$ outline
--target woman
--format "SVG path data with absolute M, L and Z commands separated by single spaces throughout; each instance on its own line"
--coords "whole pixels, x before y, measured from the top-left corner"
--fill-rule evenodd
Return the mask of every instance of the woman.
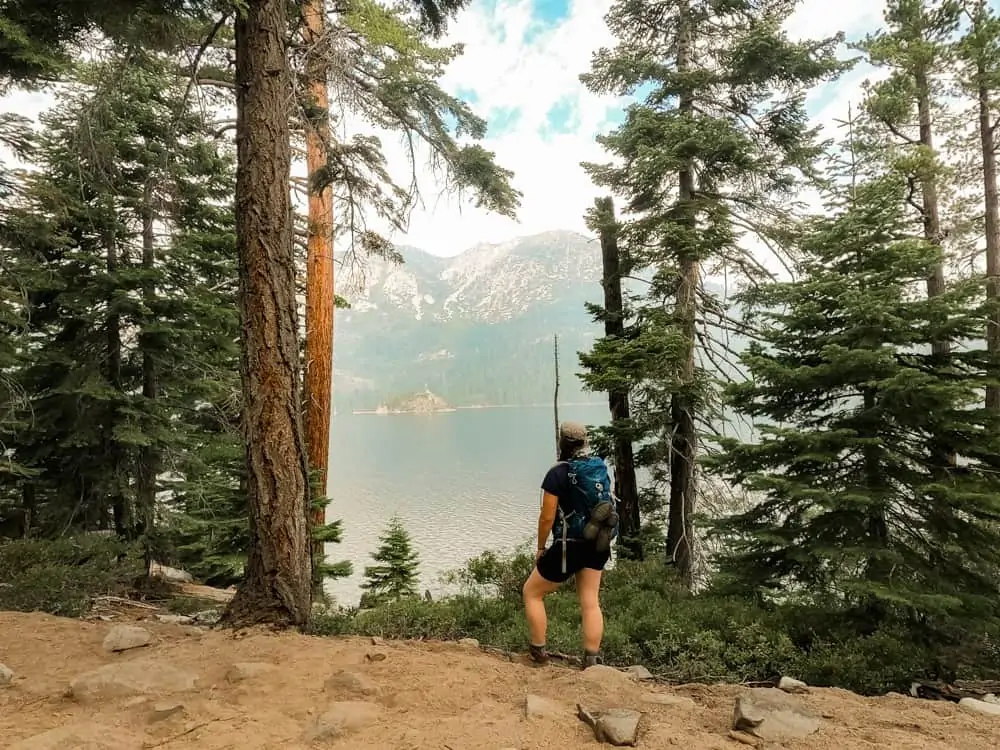
M 538 523 L 538 539 L 535 567 L 523 587 L 523 596 L 530 639 L 530 655 L 535 664 L 547 664 L 546 640 L 547 620 L 544 597 L 553 592 L 574 575 L 581 608 L 585 668 L 601 663 L 600 650 L 603 633 L 603 617 L 599 601 L 599 593 L 603 571 L 610 558 L 609 546 L 581 538 L 563 540 L 558 533 L 551 546 L 545 547 L 561 508 L 566 515 L 572 512 L 570 469 L 568 461 L 588 456 L 590 451 L 588 434 L 584 425 L 565 421 L 559 429 L 559 462 L 549 470 L 542 482 L 542 506 Z

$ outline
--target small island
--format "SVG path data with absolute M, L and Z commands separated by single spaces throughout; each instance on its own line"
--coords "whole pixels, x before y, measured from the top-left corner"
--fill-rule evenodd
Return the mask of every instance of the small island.
M 374 413 L 379 415 L 402 414 L 425 414 L 449 412 L 457 411 L 445 399 L 433 393 L 426 387 L 423 392 L 398 397 L 382 403 L 373 411 L 355 411 L 356 414 Z

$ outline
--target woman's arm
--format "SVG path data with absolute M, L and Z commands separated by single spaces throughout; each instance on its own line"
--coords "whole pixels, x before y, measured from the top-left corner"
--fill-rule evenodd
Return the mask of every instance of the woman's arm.
M 537 550 L 539 554 L 545 547 L 555 521 L 558 505 L 558 499 L 556 495 L 543 491 L 542 504 L 538 522 L 538 541 Z

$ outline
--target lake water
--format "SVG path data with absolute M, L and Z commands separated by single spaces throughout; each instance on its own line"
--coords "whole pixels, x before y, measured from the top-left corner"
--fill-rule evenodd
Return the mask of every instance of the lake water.
M 553 409 L 524 407 L 466 410 L 429 415 L 339 415 L 333 418 L 331 440 L 329 519 L 342 519 L 344 530 L 343 543 L 327 546 L 330 559 L 353 561 L 353 576 L 328 583 L 328 590 L 342 605 L 357 604 L 364 570 L 389 520 L 396 514 L 408 530 L 421 559 L 421 587 L 437 595 L 445 591 L 439 574 L 462 566 L 466 560 L 487 549 L 507 551 L 534 537 L 537 526 L 541 479 L 555 461 Z M 599 426 L 610 421 L 607 406 L 560 406 L 560 417 Z

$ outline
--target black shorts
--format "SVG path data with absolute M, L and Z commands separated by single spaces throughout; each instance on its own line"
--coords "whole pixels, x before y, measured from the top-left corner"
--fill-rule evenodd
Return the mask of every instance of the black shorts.
M 602 571 L 610 559 L 610 550 L 599 552 L 592 542 L 571 540 L 566 542 L 566 572 L 562 573 L 562 541 L 557 539 L 542 555 L 537 562 L 537 569 L 542 578 L 552 583 L 563 583 L 583 569 L 589 569 Z

